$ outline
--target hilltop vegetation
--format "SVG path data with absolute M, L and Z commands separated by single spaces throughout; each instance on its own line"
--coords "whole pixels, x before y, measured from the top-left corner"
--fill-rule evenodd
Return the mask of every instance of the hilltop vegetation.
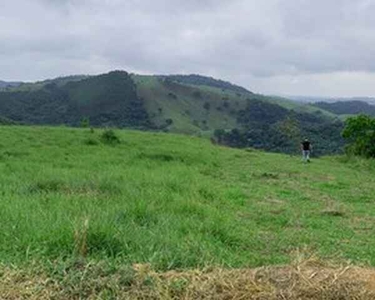
M 230 83 L 222 80 L 215 79 L 211 77 L 202 76 L 200 75 L 193 74 L 191 75 L 170 75 L 166 76 L 160 75 L 156 78 L 171 80 L 169 81 L 174 81 L 179 83 L 198 86 L 205 86 L 218 88 L 223 90 L 222 91 L 228 90 L 234 92 L 242 94 L 253 94 L 253 93 L 242 87 Z
M 118 72 L 120 71 L 83 79 L 78 81 L 60 80 L 49 82 L 44 82 L 41 86 L 34 87 L 29 90 L 23 86 L 21 86 L 13 90 L 2 92 L 0 94 L 0 111 L 2 116 L 19 123 L 30 124 L 57 125 L 66 124 L 64 125 L 79 126 L 82 118 L 88 118 L 93 126 L 145 127 L 149 126 L 148 115 L 144 108 L 142 103 L 137 97 L 135 86 L 129 75 L 125 72 Z
M 197 75 L 145 76 L 130 74 L 123 71 L 116 71 L 97 76 L 72 76 L 43 81 L 32 84 L 26 83 L 0 91 L 0 116 L 14 123 L 40 125 L 58 125 L 81 126 L 83 119 L 86 126 L 103 127 L 107 126 L 182 133 L 207 137 L 215 137 L 216 142 L 235 147 L 253 147 L 277 152 L 298 153 L 300 139 L 306 135 L 315 143 L 315 155 L 341 153 L 344 143 L 340 133 L 344 125 L 335 114 L 315 106 L 299 104 L 279 97 L 272 97 L 256 94 L 236 85 L 224 81 Z
M 346 126 L 343 132 L 343 135 L 349 142 L 346 148 L 347 153 L 351 155 L 355 155 L 362 156 L 368 158 L 375 158 L 375 119 L 365 115 L 361 115 L 349 118 L 346 123 Z
M 292 154 L 298 152 L 301 140 L 307 137 L 317 145 L 317 149 L 313 151 L 315 155 L 321 155 L 329 153 L 341 153 L 344 143 L 341 133 L 343 129 L 343 123 L 339 121 L 333 121 L 320 114 L 316 114 L 297 112 L 283 108 L 271 103 L 265 103 L 255 99 L 248 102 L 247 107 L 239 112 L 238 120 L 241 125 L 240 129 L 235 129 L 229 132 L 221 131 L 215 131 L 215 135 L 219 142 L 229 145 L 242 148 L 249 147 Z

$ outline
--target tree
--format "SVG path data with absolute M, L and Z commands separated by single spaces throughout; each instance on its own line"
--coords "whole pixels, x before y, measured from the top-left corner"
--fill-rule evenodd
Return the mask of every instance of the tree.
M 210 103 L 209 102 L 205 102 L 203 106 L 204 109 L 208 111 L 209 109 L 210 111 Z
M 346 122 L 345 127 L 342 133 L 343 137 L 348 141 L 348 145 L 346 149 L 348 153 L 356 155 L 363 156 L 368 158 L 375 157 L 375 118 L 365 115 L 361 115 L 349 118 Z
M 301 140 L 301 136 L 300 125 L 298 121 L 288 116 L 287 118 L 282 121 L 278 123 L 278 128 L 282 134 L 286 136 L 294 145 L 297 151 L 298 149 L 299 151 L 299 145 Z
M 166 125 L 169 126 L 173 124 L 173 120 L 170 118 L 169 118 L 165 120 Z
M 223 138 L 225 135 L 225 130 L 223 129 L 215 129 L 214 132 L 214 137 L 217 141 L 218 143 L 222 143 Z

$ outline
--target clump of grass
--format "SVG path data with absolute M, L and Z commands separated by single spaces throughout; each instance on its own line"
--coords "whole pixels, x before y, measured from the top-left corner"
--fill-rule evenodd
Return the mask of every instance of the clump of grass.
M 326 207 L 321 211 L 321 215 L 325 216 L 336 217 L 345 217 L 346 215 L 346 209 L 344 205 L 333 201 L 332 200 L 326 202 Z
M 80 222 L 74 232 L 74 253 L 79 256 L 84 257 L 86 257 L 88 252 L 88 240 L 89 222 L 89 218 L 85 218 L 83 222 Z
M 335 210 L 331 209 L 326 209 L 328 210 L 324 210 L 320 213 L 323 215 L 337 217 L 344 217 L 345 215 L 346 214 L 342 211 Z
M 101 135 L 101 139 L 103 143 L 113 145 L 118 144 L 120 143 L 120 139 L 112 129 L 106 129 Z
M 279 174 L 275 173 L 265 172 L 257 176 L 260 178 L 269 179 L 279 179 Z
M 91 146 L 94 146 L 99 144 L 99 142 L 96 138 L 91 137 L 87 138 L 84 142 L 84 144 Z
M 167 162 L 182 160 L 180 157 L 176 157 L 170 154 L 164 153 L 154 153 L 150 154 L 144 153 L 140 153 L 138 157 L 142 159 L 148 159 L 156 161 Z
M 57 179 L 42 179 L 44 180 L 39 180 L 29 186 L 28 191 L 31 193 L 43 193 L 58 192 L 64 189 L 65 184 L 66 183 L 61 180 Z

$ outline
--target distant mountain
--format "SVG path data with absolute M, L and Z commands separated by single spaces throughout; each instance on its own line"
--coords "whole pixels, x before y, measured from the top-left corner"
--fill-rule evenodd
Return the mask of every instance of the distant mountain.
M 339 101 L 337 102 L 330 103 L 322 102 L 317 102 L 313 104 L 315 106 L 320 108 L 338 115 L 347 115 L 366 114 L 375 116 L 375 106 L 363 101 Z
M 9 82 L 1 81 L 0 79 L 0 89 L 2 89 L 10 87 L 14 87 L 18 86 L 22 84 L 22 82 Z
M 369 104 L 375 105 L 375 98 L 373 97 L 323 97 L 303 96 L 288 96 L 289 99 L 303 103 L 308 103 L 323 102 L 330 103 L 339 102 L 354 101 L 358 101 L 365 102 Z
M 132 74 L 122 71 L 116 71 L 96 76 L 79 75 L 59 78 L 32 83 L 26 83 L 0 91 L 0 117 L 8 124 L 14 122 L 24 124 L 80 126 L 82 119 L 89 119 L 90 126 L 113 126 L 123 128 L 135 128 L 147 130 L 158 130 L 212 137 L 219 143 L 235 147 L 252 147 L 281 152 L 294 153 L 299 150 L 299 141 L 304 136 L 308 136 L 319 145 L 315 149 L 316 154 L 338 153 L 342 147 L 343 141 L 340 135 L 343 124 L 334 114 L 319 107 L 294 102 L 284 98 L 259 95 L 237 85 L 224 81 L 199 75 L 191 75 L 147 76 Z

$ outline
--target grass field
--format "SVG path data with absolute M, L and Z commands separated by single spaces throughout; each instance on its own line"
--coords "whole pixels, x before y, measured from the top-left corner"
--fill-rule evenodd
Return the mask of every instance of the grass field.
M 337 157 L 314 159 L 311 164 L 302 164 L 300 158 L 251 150 L 237 150 L 211 145 L 207 140 L 178 135 L 129 131 L 115 131 L 122 143 L 109 145 L 101 140 L 102 130 L 59 128 L 2 126 L 0 130 L 1 139 L 0 146 L 0 263 L 4 266 L 26 269 L 35 265 L 55 271 L 72 261 L 81 260 L 110 265 L 117 269 L 136 264 L 148 264 L 152 269 L 162 271 L 214 267 L 231 269 L 290 263 L 292 253 L 303 250 L 325 259 L 350 260 L 357 264 L 375 265 L 375 209 L 373 204 L 375 195 L 375 165 L 372 161 L 353 160 Z

